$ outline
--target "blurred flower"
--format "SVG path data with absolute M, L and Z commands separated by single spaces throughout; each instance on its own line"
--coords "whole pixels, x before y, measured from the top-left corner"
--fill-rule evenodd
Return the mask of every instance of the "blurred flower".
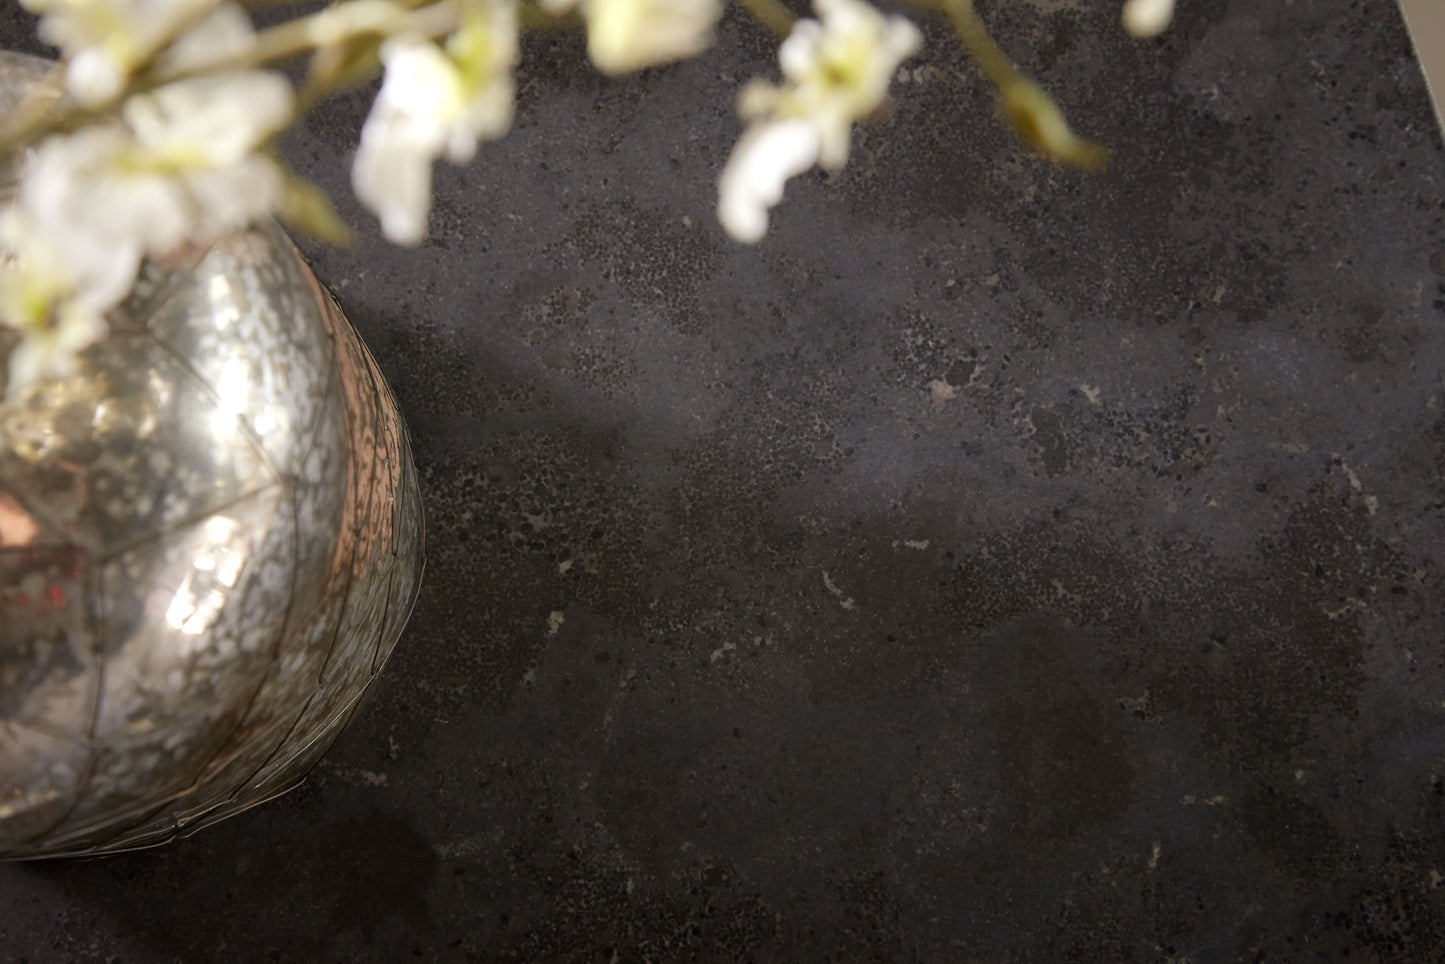
M 19 188 L 19 204 L 49 238 L 84 261 L 91 257 L 128 266 L 105 270 L 86 264 L 81 274 L 109 276 L 135 270 L 143 254 L 163 255 L 185 241 L 208 242 L 223 232 L 269 214 L 280 201 L 281 181 L 274 162 L 254 151 L 292 119 L 292 97 L 289 83 L 278 73 L 248 71 L 202 77 L 172 84 L 126 101 L 122 113 L 126 125 L 93 126 L 65 136 L 53 136 L 42 143 Z
M 123 161 L 135 148 L 133 137 L 120 126 L 84 128 L 68 136 L 52 136 L 40 145 L 21 183 L 17 203 L 23 237 L 37 248 L 66 251 L 65 267 L 70 283 L 57 291 L 77 287 L 107 303 L 118 303 L 133 280 L 145 250 L 143 237 L 159 232 L 175 233 L 174 205 L 168 203 L 162 180 L 150 177 L 139 179 L 119 176 Z
M 803 117 L 815 125 L 822 141 L 820 165 L 833 170 L 846 164 L 852 123 L 876 110 L 886 98 L 888 87 L 899 64 L 918 50 L 923 37 L 911 21 L 901 16 L 885 17 L 862 0 L 815 0 L 814 9 L 822 21 L 801 19 L 779 49 L 779 64 L 788 83 L 779 88 L 757 80 L 743 90 L 739 107 L 744 119 Z
M 41 143 L 20 182 L 14 207 L 5 214 L 3 242 L 16 254 L 16 262 L 5 274 L 0 302 L 0 320 L 25 336 L 12 361 L 11 388 L 41 374 L 63 372 L 63 357 L 104 333 L 103 314 L 126 296 L 145 255 L 164 255 L 186 243 L 207 244 L 224 232 L 270 214 L 281 201 L 283 184 L 275 162 L 255 150 L 293 117 L 290 83 L 279 74 L 249 70 L 176 82 L 124 102 L 123 122 L 85 127 L 72 134 L 52 136 Z
M 383 233 L 394 243 L 415 245 L 425 236 L 431 197 L 431 165 L 442 154 L 455 164 L 466 163 L 474 156 L 479 140 L 503 136 L 512 121 L 514 90 L 512 72 L 518 58 L 518 26 L 514 0 L 472 0 L 457 32 L 448 39 L 446 49 L 417 36 L 392 37 L 379 49 L 385 68 L 384 81 L 363 128 L 352 170 L 352 187 L 363 203 L 380 217 Z
M 10 352 L 6 395 L 12 399 L 36 380 L 46 377 L 62 377 L 74 371 L 77 352 L 102 337 L 107 332 L 103 316 L 112 293 L 98 287 L 87 290 L 79 286 L 64 254 L 53 246 L 15 207 L 0 213 L 0 245 L 10 256 L 0 263 L 0 323 L 18 330 L 22 341 Z
M 179 37 L 156 58 L 156 65 L 172 75 L 184 72 L 203 71 L 206 65 L 242 56 L 254 48 L 255 32 L 250 17 L 238 3 L 226 0 Z
M 42 17 L 38 32 L 41 39 L 60 48 L 67 61 L 66 87 L 79 104 L 92 108 L 102 106 L 120 94 L 128 77 L 188 27 L 199 23 L 221 0 L 21 0 L 23 7 Z
M 853 122 L 877 110 L 886 98 L 888 86 L 899 64 L 921 46 L 921 34 L 908 19 L 898 16 L 886 17 L 862 0 L 815 0 L 814 8 L 822 21 L 800 20 L 780 47 L 779 62 L 786 81 L 780 87 L 756 79 L 744 87 L 739 100 L 740 115 L 753 124 L 738 144 L 720 180 L 719 217 L 726 231 L 739 241 L 752 244 L 761 239 L 767 224 L 766 209 L 781 200 L 783 182 L 815 163 L 830 171 L 843 167 L 848 157 Z M 811 131 L 811 138 L 804 137 L 800 125 Z
M 258 70 L 214 74 L 169 84 L 148 94 L 129 98 L 121 112 L 149 163 L 182 171 L 220 169 L 239 162 L 288 125 L 293 116 L 294 101 L 289 81 L 279 73 Z
M 712 31 L 723 10 L 718 0 L 585 0 L 582 7 L 588 28 L 588 51 L 592 62 L 603 73 L 617 75 L 690 57 L 707 48 L 712 40 Z
M 805 171 L 818 161 L 820 146 L 817 130 L 806 121 L 794 119 L 759 123 L 749 128 L 740 140 L 720 179 L 718 217 L 725 231 L 736 240 L 745 243 L 757 243 L 765 236 L 769 219 L 769 209 L 781 201 L 786 180 Z
M 1171 21 L 1176 0 L 1126 0 L 1122 10 L 1122 21 L 1126 31 L 1136 38 L 1146 39 L 1158 36 L 1167 28 Z

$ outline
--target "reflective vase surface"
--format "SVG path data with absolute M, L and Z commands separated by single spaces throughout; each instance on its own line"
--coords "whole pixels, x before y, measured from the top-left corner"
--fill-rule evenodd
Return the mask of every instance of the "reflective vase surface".
M 269 799 L 297 784 L 344 728 L 392 649 L 414 603 L 422 568 L 422 510 L 405 427 L 378 368 L 341 312 L 279 228 L 268 225 L 227 237 L 183 267 L 147 264 L 128 301 L 112 314 L 109 336 L 83 353 L 78 376 L 38 384 L 0 408 L 0 859 L 105 853 L 161 843 Z M 49 65 L 32 58 L 0 53 L 0 116 L 7 116 Z M 0 327 L 0 400 L 15 335 Z

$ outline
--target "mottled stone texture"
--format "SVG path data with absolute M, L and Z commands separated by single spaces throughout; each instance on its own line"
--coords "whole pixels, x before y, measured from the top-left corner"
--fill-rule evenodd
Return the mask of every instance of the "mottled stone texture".
M 1004 45 L 1061 98 L 1077 126 L 1113 147 L 1117 163 L 1097 178 L 1056 170 L 1018 153 L 991 121 L 988 92 L 939 28 L 900 86 L 892 119 L 861 131 L 845 172 L 796 180 L 762 247 L 731 246 L 711 218 L 714 180 L 737 132 L 732 91 L 770 65 L 769 39 L 730 15 L 716 51 L 678 68 L 607 82 L 581 67 L 572 37 L 528 42 L 516 130 L 466 169 L 439 167 L 432 240 L 416 252 L 387 249 L 369 228 L 353 250 L 313 252 L 394 386 L 412 430 L 431 526 L 429 575 L 413 620 L 372 700 L 301 791 L 168 849 L 97 862 L 0 868 L 0 944 L 11 957 L 139 960 L 866 961 L 1439 960 L 1445 949 L 1445 230 L 1445 157 L 1398 12 L 1389 0 L 1187 0 L 1163 41 L 1134 44 L 1119 31 L 1115 3 L 993 2 L 982 6 Z M 364 90 L 315 115 L 287 147 L 299 167 L 339 192 L 368 95 Z

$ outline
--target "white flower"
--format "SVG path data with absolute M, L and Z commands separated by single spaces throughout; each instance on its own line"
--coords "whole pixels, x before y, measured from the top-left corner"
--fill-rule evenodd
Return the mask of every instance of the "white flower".
M 877 110 L 887 95 L 888 86 L 899 64 L 917 50 L 923 38 L 911 21 L 899 16 L 886 17 L 862 0 L 815 0 L 814 8 L 822 21 L 800 20 L 779 49 L 779 62 L 786 81 L 780 87 L 755 79 L 740 94 L 739 112 L 752 126 L 738 144 L 719 182 L 719 219 L 734 239 L 750 244 L 760 240 L 767 227 L 766 209 L 781 200 L 783 182 L 815 163 L 832 171 L 847 163 L 853 122 Z M 805 139 L 798 124 L 812 131 L 811 147 Z M 813 159 L 802 163 L 810 151 Z
M 593 63 L 603 74 L 618 75 L 691 57 L 706 49 L 712 42 L 713 30 L 722 12 L 720 0 L 538 0 L 542 9 L 555 16 L 579 8 L 588 28 L 588 52 Z
M 778 89 L 755 83 L 745 90 L 740 108 L 746 120 L 768 115 L 806 117 L 816 125 L 823 142 L 820 164 L 832 170 L 846 163 L 852 122 L 870 114 L 882 104 L 898 65 L 917 51 L 923 40 L 914 23 L 901 16 L 885 17 L 862 0 L 815 0 L 814 9 L 822 21 L 801 19 L 779 49 L 779 63 L 788 84 Z
M 384 81 L 361 132 L 360 142 L 351 171 L 352 186 L 358 198 L 380 218 L 383 234 L 394 243 L 416 245 L 425 235 L 430 203 L 432 162 L 445 151 L 452 136 L 452 127 L 461 111 L 460 80 L 454 64 L 435 44 L 420 38 L 391 38 L 380 47 L 385 69 Z
M 794 119 L 759 123 L 751 127 L 739 141 L 720 179 L 718 217 L 724 229 L 735 239 L 743 243 L 758 243 L 767 232 L 769 209 L 781 201 L 786 180 L 811 168 L 819 158 L 820 142 L 816 128 L 806 121 Z
M 1166 29 L 1171 21 L 1176 0 L 1126 0 L 1122 10 L 1122 21 L 1126 31 L 1136 38 L 1145 39 L 1156 37 Z
M 71 135 L 50 137 L 39 146 L 19 187 L 18 200 L 28 242 L 23 249 L 48 247 L 66 252 L 68 273 L 78 287 L 104 301 L 116 304 L 130 287 L 145 251 L 145 237 L 161 232 L 173 234 L 180 230 L 169 194 L 162 179 L 122 177 L 116 172 L 135 147 L 131 134 L 120 126 L 86 127 Z
M 237 3 L 225 0 L 191 29 L 183 34 L 158 56 L 156 64 L 171 76 L 183 72 L 195 72 L 219 61 L 243 56 L 253 49 L 255 42 L 254 27 L 247 12 Z
M 604 73 L 616 75 L 691 57 L 707 48 L 712 40 L 712 31 L 723 10 L 718 0 L 587 0 L 583 8 L 588 27 L 588 52 L 595 66 Z
M 512 71 L 518 58 L 516 9 L 512 0 L 473 2 L 459 30 L 448 40 L 446 50 L 427 40 L 410 36 L 389 38 L 379 50 L 386 69 L 383 83 L 364 126 L 352 170 L 352 185 L 359 199 L 380 218 L 383 232 L 394 243 L 415 245 L 425 236 L 430 204 L 432 162 L 444 154 L 452 163 L 466 163 L 474 156 L 479 140 L 499 138 L 511 124 L 514 90 Z
M 279 73 L 258 70 L 214 74 L 169 84 L 146 95 L 132 97 L 125 103 L 122 114 L 143 150 L 155 161 L 182 169 L 218 169 L 240 162 L 288 124 L 293 116 L 294 100 L 289 82 Z
M 119 95 L 128 77 L 190 25 L 198 23 L 220 0 L 22 0 L 22 5 L 42 18 L 38 31 L 41 39 L 60 48 L 67 60 L 66 88 L 83 107 L 100 107 Z
M 10 255 L 0 266 L 0 323 L 19 330 L 22 341 L 10 352 L 6 393 L 12 400 L 36 380 L 46 377 L 62 377 L 73 373 L 77 353 L 106 334 L 104 315 L 111 293 L 98 288 L 86 289 L 80 286 L 65 255 L 53 246 L 20 211 L 12 207 L 0 214 L 0 244 Z
M 66 357 L 104 332 L 103 314 L 126 297 L 144 256 L 166 254 L 188 241 L 205 245 L 224 232 L 268 215 L 280 202 L 284 185 L 276 163 L 255 150 L 291 119 L 293 109 L 290 83 L 279 74 L 249 70 L 180 81 L 126 101 L 121 111 L 124 123 L 96 124 L 40 143 L 18 186 L 15 207 L 6 214 L 2 239 L 18 259 L 5 276 L 0 321 L 25 333 L 23 342 L 12 356 L 11 389 L 35 377 L 68 371 Z
M 127 101 L 121 113 L 128 126 L 91 127 L 43 142 L 19 187 L 19 201 L 41 230 L 66 250 L 75 250 L 81 259 L 114 262 L 112 269 L 86 263 L 83 273 L 110 276 L 134 271 L 144 254 L 163 255 L 187 240 L 206 244 L 222 233 L 268 215 L 281 201 L 282 181 L 274 162 L 253 152 L 292 118 L 291 86 L 279 73 L 248 71 L 184 80 Z

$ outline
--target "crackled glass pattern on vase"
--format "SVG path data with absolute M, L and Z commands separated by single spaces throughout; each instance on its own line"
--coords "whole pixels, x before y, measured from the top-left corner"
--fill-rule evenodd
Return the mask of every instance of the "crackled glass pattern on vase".
M 378 368 L 338 308 L 279 229 L 271 225 L 231 235 L 181 266 L 148 264 L 128 301 L 112 314 L 110 335 L 83 353 L 78 376 L 38 384 L 0 407 L 0 859 L 98 853 L 157 844 L 248 808 L 296 785 L 341 732 L 396 642 L 416 596 L 421 570 L 422 509 L 405 429 Z M 7 55 L 0 59 L 0 117 L 45 63 Z M 0 328 L 0 399 L 15 335 Z

